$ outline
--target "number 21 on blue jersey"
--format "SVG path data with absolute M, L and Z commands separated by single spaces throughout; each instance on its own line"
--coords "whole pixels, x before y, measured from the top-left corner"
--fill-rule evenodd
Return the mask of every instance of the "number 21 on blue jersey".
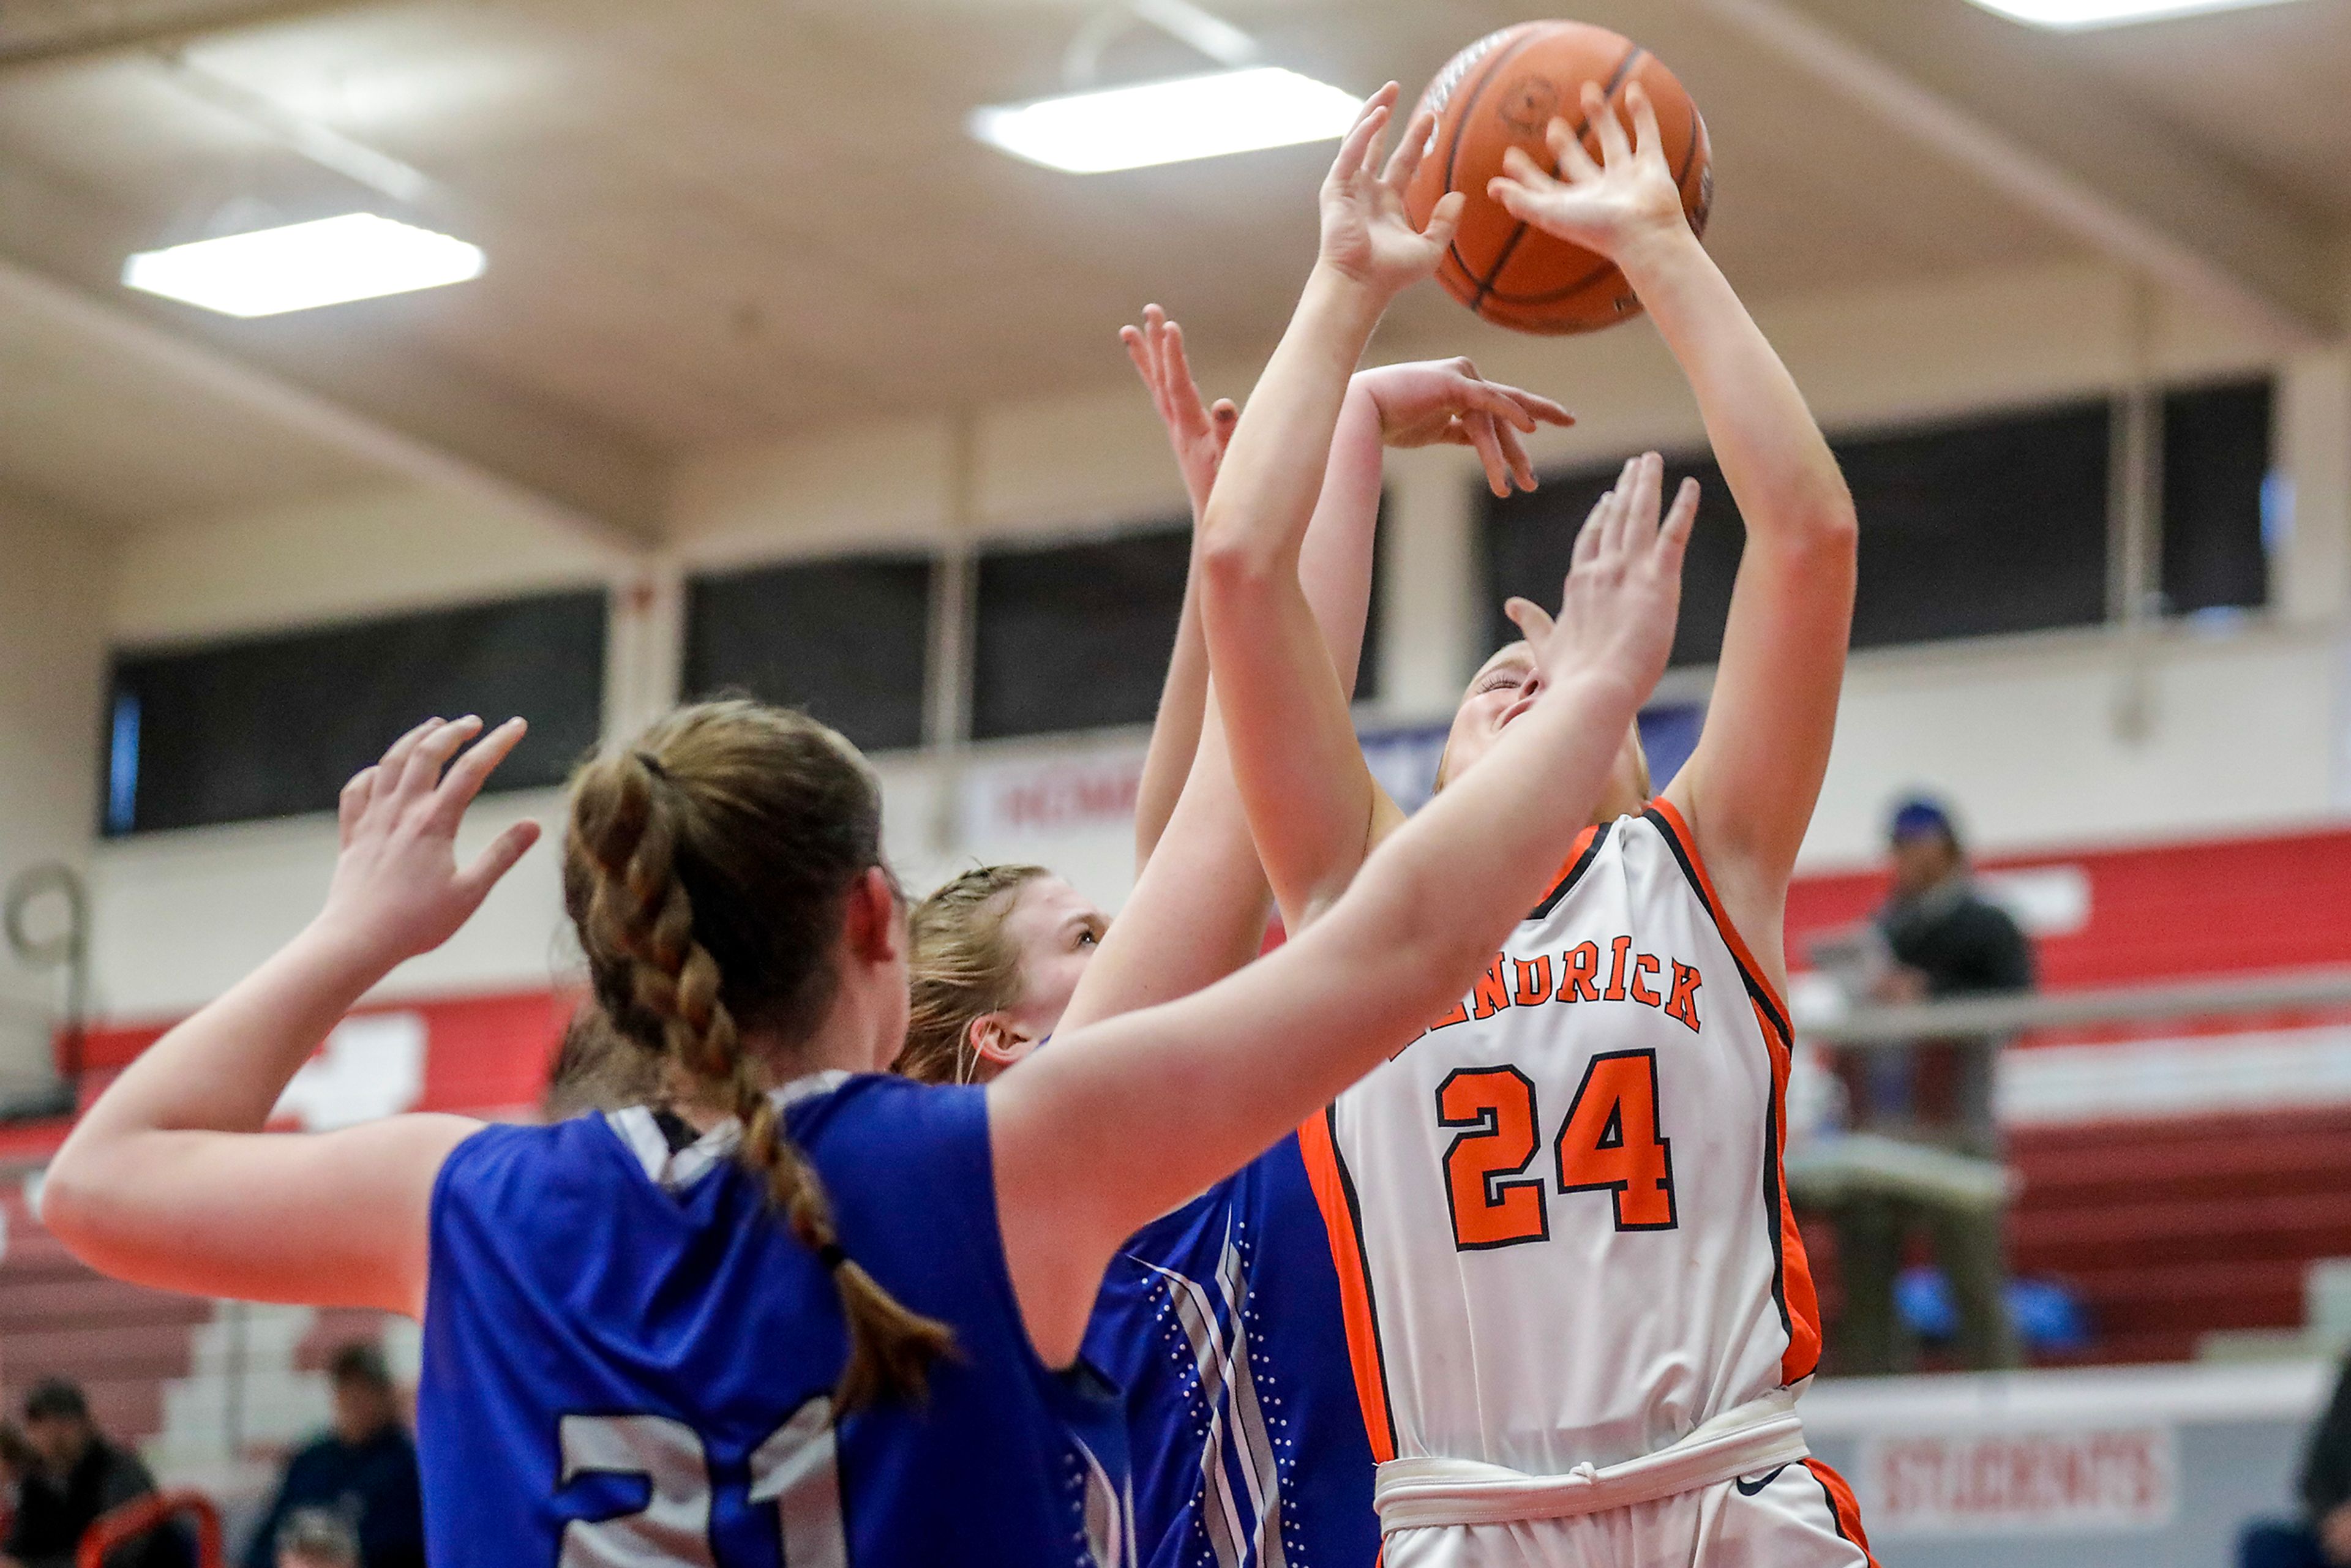
M 586 1475 L 641 1477 L 650 1489 L 643 1507 L 606 1519 L 571 1521 L 564 1530 L 557 1568 L 719 1568 L 711 1543 L 713 1488 L 706 1448 L 699 1434 L 684 1423 L 660 1415 L 570 1415 L 560 1420 L 561 1483 L 567 1487 Z M 820 1396 L 805 1402 L 749 1458 L 748 1501 L 777 1509 L 784 1568 L 848 1568 L 831 1398 Z

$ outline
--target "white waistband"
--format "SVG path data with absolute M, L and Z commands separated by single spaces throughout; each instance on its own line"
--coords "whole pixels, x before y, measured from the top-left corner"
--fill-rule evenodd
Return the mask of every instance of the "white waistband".
M 1537 1476 L 1479 1461 L 1432 1457 L 1409 1458 L 1381 1463 L 1377 1469 L 1374 1500 L 1383 1531 L 1507 1522 L 1594 1513 L 1692 1490 L 1802 1459 L 1809 1454 L 1792 1389 L 1781 1389 L 1708 1420 L 1664 1450 L 1605 1467 L 1581 1464 L 1565 1476 Z

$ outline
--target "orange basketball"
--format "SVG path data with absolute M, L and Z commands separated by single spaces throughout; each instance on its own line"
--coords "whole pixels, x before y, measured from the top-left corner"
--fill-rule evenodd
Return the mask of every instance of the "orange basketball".
M 1570 21 L 1540 21 L 1507 27 L 1483 37 L 1457 55 L 1433 80 L 1419 105 L 1437 117 L 1433 142 L 1407 193 L 1413 221 L 1424 224 L 1437 201 L 1451 190 L 1465 193 L 1467 203 L 1458 234 L 1437 275 L 1447 291 L 1488 321 L 1535 334 L 1567 334 L 1604 329 L 1639 313 L 1639 303 L 1616 267 L 1593 253 L 1521 224 L 1487 194 L 1488 183 L 1503 172 L 1503 152 L 1513 144 L 1523 148 L 1544 167 L 1556 169 L 1544 136 L 1551 119 L 1561 116 L 1580 129 L 1586 150 L 1599 159 L 1598 135 L 1584 122 L 1580 96 L 1584 81 L 1599 82 L 1630 133 L 1632 120 L 1623 99 L 1626 86 L 1639 80 L 1656 111 L 1668 163 L 1675 169 L 1692 230 L 1703 235 L 1713 193 L 1708 138 L 1698 108 L 1671 72 L 1646 50 L 1608 29 Z

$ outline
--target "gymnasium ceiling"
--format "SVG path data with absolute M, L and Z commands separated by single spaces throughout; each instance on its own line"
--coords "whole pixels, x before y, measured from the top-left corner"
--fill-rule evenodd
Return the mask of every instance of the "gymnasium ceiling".
M 1197 340 L 1236 356 L 1259 351 L 1280 329 L 1312 244 L 1311 199 L 1327 145 L 1082 179 L 1018 164 L 963 136 L 971 107 L 1058 90 L 1065 46 L 1104 0 L 16 0 L 0 10 L 0 486 L 108 528 L 294 500 L 445 465 L 622 536 L 656 531 L 666 474 L 684 453 L 846 421 L 1102 383 L 1122 373 L 1111 333 L 1148 298 L 1178 307 Z M 1757 299 L 2141 247 L 2170 286 L 2203 290 L 2302 342 L 2337 333 L 2351 203 L 2351 0 L 2312 0 L 2091 34 L 2038 35 L 1946 0 L 1577 0 L 1575 14 L 1639 37 L 1673 65 L 1706 109 L 1718 155 L 1715 254 Z M 199 235 L 234 204 L 254 225 L 364 207 L 414 218 L 483 246 L 490 270 L 469 285 L 240 323 L 128 293 L 114 281 L 125 254 Z M 1209 0 L 1277 61 L 1361 91 L 1394 76 L 1413 93 L 1455 47 L 1489 29 L 1558 8 L 1512 0 Z M 1198 57 L 1140 25 L 1110 46 L 1105 80 L 1200 69 Z M 1461 332 L 1457 308 L 1427 289 L 1399 308 L 1400 331 Z

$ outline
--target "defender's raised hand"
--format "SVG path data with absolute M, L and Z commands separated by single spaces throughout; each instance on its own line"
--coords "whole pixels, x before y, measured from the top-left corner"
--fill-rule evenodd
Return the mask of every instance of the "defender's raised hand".
M 538 824 L 528 821 L 511 825 L 465 869 L 455 862 L 455 839 L 465 810 L 495 768 L 524 737 L 525 721 L 511 718 L 463 754 L 458 753 L 483 730 L 481 719 L 469 716 L 452 723 L 431 719 L 396 740 L 380 762 L 354 777 L 341 792 L 339 811 L 340 852 L 317 927 L 360 946 L 387 966 L 438 946 L 454 934 L 538 836 Z
M 1359 371 L 1353 381 L 1379 409 L 1384 444 L 1401 448 L 1447 444 L 1473 447 L 1480 457 L 1489 486 L 1497 497 L 1510 496 L 1513 483 L 1523 491 L 1536 488 L 1536 478 L 1520 437 L 1544 423 L 1565 428 L 1574 423 L 1573 415 L 1552 400 L 1480 377 L 1473 362 L 1464 356 L 1447 360 L 1404 363 Z
M 1684 479 L 1669 513 L 1659 522 L 1664 461 L 1653 452 L 1627 462 L 1617 486 L 1597 504 L 1577 538 L 1557 618 L 1525 599 L 1510 599 L 1504 610 L 1523 633 L 1547 686 L 1556 689 L 1566 676 L 1581 671 L 1605 671 L 1633 681 L 1645 695 L 1661 675 L 1670 656 L 1678 610 L 1683 559 L 1700 491 L 1695 479 Z
M 1156 303 L 1146 306 L 1143 327 L 1124 326 L 1119 334 L 1138 372 L 1151 392 L 1155 409 L 1166 430 L 1196 520 L 1203 512 L 1238 417 L 1238 407 L 1230 398 L 1219 399 L 1212 405 L 1206 404 L 1189 365 L 1181 328 Z
M 1416 228 L 1406 213 L 1405 193 L 1433 134 L 1434 116 L 1416 115 L 1383 168 L 1379 157 L 1400 90 L 1393 81 L 1371 97 L 1337 155 L 1321 191 L 1321 262 L 1387 298 L 1433 275 L 1458 225 L 1465 197 L 1451 192 L 1438 202 L 1425 228 Z
M 1582 112 L 1600 141 L 1601 160 L 1595 163 L 1567 120 L 1553 118 L 1546 132 L 1558 172 L 1548 172 L 1518 147 L 1505 152 L 1505 174 L 1489 182 L 1489 193 L 1515 217 L 1546 232 L 1621 262 L 1625 247 L 1649 236 L 1689 232 L 1679 191 L 1667 161 L 1654 106 L 1637 80 L 1625 89 L 1625 103 L 1635 121 L 1632 138 L 1597 84 L 1587 81 L 1583 88 Z

